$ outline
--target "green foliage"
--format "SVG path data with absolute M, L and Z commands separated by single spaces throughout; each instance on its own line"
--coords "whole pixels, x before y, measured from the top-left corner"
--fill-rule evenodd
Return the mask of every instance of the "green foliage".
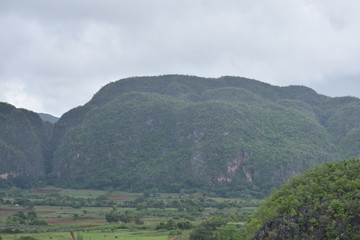
M 23 211 L 19 211 L 7 218 L 7 224 L 18 224 L 37 225 L 47 225 L 47 222 L 43 220 L 37 218 L 37 215 L 35 211 L 29 211 L 26 215 Z
M 170 219 L 165 222 L 160 222 L 156 227 L 157 230 L 163 229 L 170 230 L 177 230 L 175 229 L 185 230 L 193 228 L 193 226 L 191 222 L 187 221 L 183 221 L 175 222 L 174 220 Z
M 356 159 L 350 159 L 339 163 L 329 163 L 319 166 L 308 172 L 298 177 L 293 178 L 279 190 L 274 192 L 261 206 L 258 212 L 248 225 L 248 231 L 258 235 L 256 239 L 269 239 L 273 235 L 277 239 L 295 239 L 359 239 L 360 223 L 358 216 L 360 215 L 359 201 L 360 193 L 360 160 Z
M 182 231 L 178 229 L 177 230 L 173 230 L 169 232 L 169 236 L 174 236 L 183 234 L 182 233 Z
M 235 226 L 229 225 L 228 225 L 218 228 L 215 234 L 217 240 L 235 240 L 242 239 L 241 237 L 243 233 L 243 231 L 237 227 Z
M 30 236 L 21 236 L 21 237 L 17 239 L 22 240 L 36 240 L 38 239 Z
M 113 209 L 111 212 L 105 214 L 105 218 L 107 222 L 111 223 L 122 222 L 126 224 L 127 223 L 129 223 L 133 221 L 137 221 L 139 225 L 140 221 L 139 219 L 137 216 L 136 217 L 132 211 L 125 210 L 127 211 L 123 212 L 118 212 L 118 211 Z
M 144 192 L 145 197 L 154 194 L 147 189 L 156 189 L 160 192 L 204 191 L 221 197 L 262 198 L 274 187 L 279 186 L 291 176 L 303 172 L 312 165 L 330 161 L 337 161 L 352 156 L 360 156 L 360 99 L 350 97 L 332 98 L 323 96 L 308 88 L 301 86 L 277 87 L 257 81 L 238 77 L 202 78 L 191 76 L 168 75 L 155 77 L 135 77 L 114 82 L 105 86 L 85 105 L 73 109 L 63 115 L 54 125 L 42 121 L 37 114 L 0 102 L 0 174 L 7 174 L 8 180 L 0 180 L 0 188 L 15 186 L 30 188 L 45 180 L 49 184 L 74 188 L 109 189 Z M 295 198 L 291 204 L 296 204 Z
M 223 218 L 217 217 L 210 219 L 202 222 L 194 231 L 192 231 L 189 237 L 189 240 L 218 240 L 221 233 L 217 233 L 217 229 L 226 225 L 227 221 L 228 220 Z M 225 238 L 221 238 L 223 239 L 227 239 L 225 236 L 227 233 L 225 230 L 226 234 L 223 234 Z
M 36 233 L 42 233 L 42 237 L 47 239 L 51 236 L 55 238 L 68 238 L 71 230 L 83 233 L 84 239 L 100 239 L 118 236 L 121 240 L 125 236 L 140 237 L 144 236 L 165 239 L 167 235 L 177 239 L 186 239 L 192 230 L 202 221 L 204 216 L 219 217 L 231 222 L 224 230 L 217 225 L 213 234 L 218 237 L 218 231 L 230 234 L 239 228 L 236 223 L 247 221 L 246 214 L 256 209 L 258 200 L 245 200 L 233 199 L 211 198 L 197 194 L 184 193 L 180 194 L 158 193 L 156 190 L 152 191 L 155 195 L 148 198 L 143 198 L 140 193 L 110 192 L 100 191 L 51 188 L 45 188 L 26 190 L 12 188 L 7 191 L 0 191 L 0 198 L 4 196 L 10 199 L 14 197 L 28 199 L 34 204 L 36 211 L 21 212 L 14 215 L 25 219 L 26 224 L 7 225 L 3 224 L 0 231 L 10 233 L 21 232 L 31 234 L 35 237 L 41 236 Z M 38 213 L 41 219 L 53 223 L 47 226 L 41 226 L 39 221 L 29 221 L 37 218 Z M 105 213 L 108 220 L 110 215 L 115 217 L 111 224 L 98 222 L 105 218 Z M 82 202 L 82 210 L 71 208 L 73 202 Z M 132 222 L 124 224 L 121 215 L 129 215 Z M 95 202 L 100 201 L 106 201 L 107 207 L 95 207 Z M 8 203 L 2 208 L 14 209 L 14 203 Z M 134 207 L 140 204 L 144 204 L 144 208 L 136 211 Z M 96 219 L 97 224 L 91 224 Z M 107 197 L 117 200 L 108 200 Z M 78 221 L 70 221 L 74 218 Z M 229 226 L 235 226 L 234 230 Z M 54 204 L 50 206 L 45 203 Z M 16 238 L 15 235 L 9 238 Z
M 40 225 L 44 226 L 49 224 L 44 220 L 39 219 L 35 219 L 31 221 L 30 220 L 28 224 L 31 225 L 35 225 L 40 226 Z
M 27 219 L 27 218 L 23 211 L 18 211 L 18 212 L 13 215 L 13 216 L 8 218 L 7 223 L 10 224 L 25 224 Z
M 44 164 L 47 156 L 48 143 L 51 132 L 48 131 L 48 125 L 44 123 L 36 113 L 22 109 L 18 109 L 11 105 L 4 103 L 0 103 L 0 170 L 1 178 L 9 179 L 8 180 L 9 185 L 13 185 L 24 188 L 28 188 L 34 186 L 38 183 L 38 177 L 45 174 L 45 168 Z
M 35 220 L 37 217 L 37 213 L 34 211 L 29 211 L 27 214 L 27 219 L 31 221 Z
M 357 140 L 357 134 L 354 130 L 360 123 L 356 114 L 345 122 L 342 113 L 356 112 L 359 105 L 357 98 L 341 102 L 318 94 L 309 88 L 296 86 L 282 88 L 247 79 L 234 77 L 224 77 L 217 79 L 207 79 L 188 76 L 170 75 L 166 76 L 124 79 L 104 86 L 88 104 L 69 111 L 55 125 L 53 138 L 54 146 L 53 170 L 60 178 L 54 181 L 63 186 L 89 187 L 102 189 L 110 187 L 122 190 L 143 191 L 146 198 L 149 193 L 145 190 L 155 188 L 165 192 L 179 192 L 183 189 L 196 191 L 203 188 L 222 197 L 237 196 L 243 198 L 265 196 L 272 187 L 278 186 L 296 173 L 300 173 L 315 164 L 342 159 L 348 155 L 343 149 L 349 145 L 347 139 Z M 360 155 L 359 148 L 354 147 L 349 154 Z M 347 135 L 339 141 L 340 131 Z

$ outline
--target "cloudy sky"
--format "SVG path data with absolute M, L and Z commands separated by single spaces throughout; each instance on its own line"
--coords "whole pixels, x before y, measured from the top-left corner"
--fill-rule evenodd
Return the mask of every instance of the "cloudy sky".
M 279 86 L 296 85 L 304 85 L 313 88 L 320 93 L 331 96 L 341 96 L 350 95 L 360 97 L 360 1 L 355 0 L 142 0 L 0 0 L 0 100 L 38 112 L 44 112 L 59 116 L 70 109 L 85 103 L 104 85 L 115 80 L 132 76 L 175 74 L 186 74 L 207 77 L 219 77 L 225 75 L 234 75 L 252 78 Z

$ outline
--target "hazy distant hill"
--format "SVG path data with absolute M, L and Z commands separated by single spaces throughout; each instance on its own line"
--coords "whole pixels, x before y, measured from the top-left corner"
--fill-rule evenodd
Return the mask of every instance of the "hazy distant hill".
M 139 77 L 120 80 L 104 86 L 86 105 L 71 110 L 63 115 L 55 125 L 52 143 L 54 154 L 53 161 L 47 166 L 62 182 L 75 186 L 104 188 L 109 186 L 125 189 L 139 190 L 154 187 L 169 191 L 191 188 L 201 188 L 216 191 L 223 195 L 237 191 L 243 194 L 254 194 L 278 185 L 294 174 L 302 172 L 312 165 L 328 161 L 336 161 L 352 156 L 360 156 L 360 100 L 356 98 L 332 98 L 320 95 L 311 89 L 301 86 L 279 87 L 248 79 L 236 77 L 223 77 L 218 79 L 176 75 L 168 75 L 157 77 Z
M 38 113 L 38 114 L 43 121 L 47 121 L 51 123 L 55 123 L 60 119 L 57 117 L 53 116 L 49 114 L 43 113 Z

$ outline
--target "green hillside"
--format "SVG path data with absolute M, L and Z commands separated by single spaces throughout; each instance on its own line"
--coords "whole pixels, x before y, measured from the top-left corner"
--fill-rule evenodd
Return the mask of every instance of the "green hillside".
M 0 169 L 2 176 L 47 176 L 48 183 L 71 187 L 94 188 L 113 188 L 121 190 L 136 191 L 153 188 L 168 192 L 191 191 L 208 191 L 221 196 L 262 197 L 273 187 L 279 186 L 292 176 L 303 172 L 315 164 L 337 161 L 353 156 L 360 156 L 360 100 L 352 97 L 332 98 L 317 94 L 313 89 L 302 86 L 277 87 L 259 81 L 238 77 L 205 78 L 177 75 L 166 75 L 155 77 L 134 77 L 113 82 L 100 89 L 87 104 L 68 111 L 54 124 L 42 121 L 37 114 L 5 103 L 0 103 Z
M 16 177 L 18 180 L 25 176 L 41 176 L 45 174 L 44 165 L 45 159 L 48 158 L 48 149 L 47 145 L 51 134 L 51 124 L 44 123 L 36 113 L 22 109 L 18 109 L 11 105 L 6 103 L 0 103 L 0 169 L 1 179 Z
M 164 191 L 179 191 L 183 189 L 203 189 L 223 195 L 254 196 L 262 196 L 274 186 L 278 186 L 290 177 L 307 169 L 312 165 L 360 155 L 359 145 L 360 117 L 360 100 L 356 98 L 331 98 L 318 94 L 311 89 L 301 86 L 279 87 L 248 79 L 236 77 L 208 78 L 174 75 L 155 77 L 139 77 L 120 80 L 106 85 L 85 105 L 71 110 L 63 115 L 55 125 L 51 142 L 53 157 L 47 164 L 48 172 L 59 178 L 57 182 L 66 186 L 105 188 L 109 187 L 137 191 L 149 188 L 158 188 Z
M 293 178 L 278 191 L 274 192 L 262 205 L 257 214 L 248 225 L 250 232 L 249 239 L 301 239 L 360 239 L 360 210 L 359 206 L 360 192 L 360 159 L 349 159 L 349 160 L 337 163 L 327 163 L 321 166 L 315 168 L 298 177 Z

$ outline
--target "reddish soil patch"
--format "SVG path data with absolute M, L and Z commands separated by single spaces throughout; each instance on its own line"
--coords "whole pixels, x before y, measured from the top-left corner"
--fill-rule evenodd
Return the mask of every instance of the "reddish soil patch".
M 53 189 L 35 189 L 30 192 L 39 193 L 54 193 L 61 192 L 61 190 Z
M 28 212 L 31 210 L 29 209 L 0 209 L 0 213 L 1 211 L 8 212 L 15 212 L 19 211 Z
M 109 195 L 108 198 L 110 200 L 132 200 L 138 198 L 138 196 L 124 195 Z
M 1 211 L 6 212 L 15 212 L 22 211 L 26 213 L 30 211 L 30 209 L 0 209 L 0 213 Z M 55 211 L 34 211 L 39 215 L 45 215 L 55 213 Z

